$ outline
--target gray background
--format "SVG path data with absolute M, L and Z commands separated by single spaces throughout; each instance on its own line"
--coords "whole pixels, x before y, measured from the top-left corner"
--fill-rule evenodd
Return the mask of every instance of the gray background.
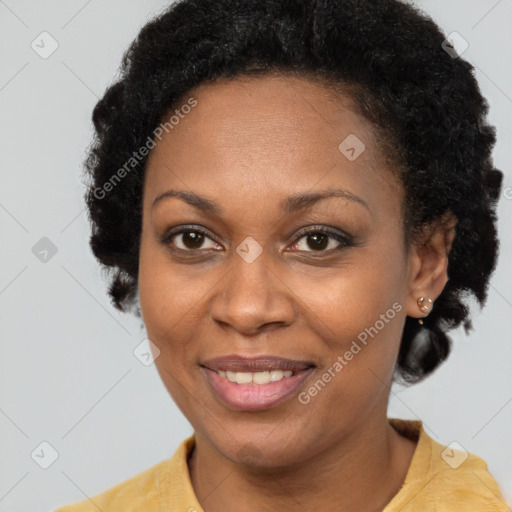
M 172 455 L 179 443 L 193 431 L 165 390 L 153 365 L 144 366 L 132 353 L 146 336 L 137 318 L 119 313 L 110 305 L 101 272 L 88 247 L 89 228 L 83 202 L 81 164 L 92 133 L 91 113 L 95 104 L 115 75 L 123 52 L 147 20 L 169 4 L 163 1 L 46 1 L 0 0 L 0 221 L 2 237 L 0 276 L 1 346 L 0 369 L 0 512 L 50 511 L 62 505 L 87 498 L 133 476 Z M 510 342 L 512 322 L 511 241 L 506 229 L 512 215 L 512 121 L 512 71 L 511 1 L 430 1 L 415 2 L 438 21 L 446 34 L 457 30 L 470 44 L 463 57 L 476 66 L 476 76 L 490 104 L 490 120 L 498 129 L 498 142 L 494 153 L 495 165 L 505 173 L 505 190 L 499 205 L 501 248 L 499 265 L 491 282 L 488 304 L 481 314 L 475 305 L 474 333 L 466 337 L 461 328 L 453 332 L 454 350 L 448 361 L 427 381 L 409 389 L 393 388 L 389 416 L 423 420 L 428 433 L 443 445 L 454 441 L 485 459 L 509 501 L 512 502 L 512 346 Z M 30 46 L 43 30 L 49 32 L 60 46 L 51 56 L 44 60 Z M 44 263 L 31 250 L 45 236 L 58 249 L 55 255 L 49 252 Z M 51 451 L 40 444 L 45 441 L 54 447 L 59 457 L 45 470 L 38 465 L 50 462 Z

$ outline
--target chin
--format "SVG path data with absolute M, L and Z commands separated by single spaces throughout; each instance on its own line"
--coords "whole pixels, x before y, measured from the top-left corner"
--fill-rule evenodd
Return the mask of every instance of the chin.
M 252 436 L 245 431 L 225 435 L 222 439 L 209 438 L 211 442 L 222 455 L 234 463 L 255 469 L 272 469 L 290 466 L 306 461 L 310 452 L 305 446 L 298 445 L 297 441 L 299 437 L 296 432 L 292 432 L 288 429 L 279 436 L 274 432 L 267 437 L 260 428 L 259 434 Z

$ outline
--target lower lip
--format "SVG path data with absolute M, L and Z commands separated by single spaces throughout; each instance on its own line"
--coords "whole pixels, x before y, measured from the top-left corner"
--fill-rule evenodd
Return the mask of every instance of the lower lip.
M 312 372 L 314 368 L 309 368 L 289 377 L 286 377 L 278 381 L 267 384 L 260 385 L 248 384 L 239 384 L 231 382 L 214 371 L 204 367 L 202 367 L 211 386 L 224 403 L 233 408 L 243 410 L 260 410 L 272 407 L 282 402 L 291 396 Z

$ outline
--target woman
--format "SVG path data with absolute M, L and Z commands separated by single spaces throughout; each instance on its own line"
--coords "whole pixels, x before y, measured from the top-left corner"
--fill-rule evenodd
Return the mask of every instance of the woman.
M 93 114 L 97 135 L 86 165 L 91 178 L 87 201 L 93 228 L 91 246 L 98 260 L 111 272 L 110 296 L 118 309 L 142 315 L 161 380 L 194 429 L 194 435 L 183 441 L 173 457 L 90 499 L 58 511 L 236 511 L 276 510 L 375 511 L 508 511 L 498 485 L 479 456 L 441 445 L 428 436 L 420 422 L 386 418 L 389 390 L 394 378 L 414 384 L 432 373 L 450 354 L 448 330 L 463 324 L 467 333 L 472 326 L 464 296 L 469 290 L 483 306 L 498 250 L 495 209 L 503 176 L 490 159 L 496 131 L 485 121 L 488 107 L 471 72 L 473 68 L 459 56 L 433 21 L 411 6 L 396 0 L 249 0 L 183 0 L 146 25 L 124 56 L 121 76 L 98 103 Z

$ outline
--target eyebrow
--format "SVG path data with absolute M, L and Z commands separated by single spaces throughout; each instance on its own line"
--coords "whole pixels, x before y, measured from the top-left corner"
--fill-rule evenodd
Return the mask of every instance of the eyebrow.
M 323 191 L 312 193 L 303 193 L 290 196 L 279 204 L 283 213 L 290 214 L 307 209 L 322 200 L 334 197 L 343 198 L 363 206 L 370 212 L 368 204 L 360 197 L 350 192 L 343 189 L 328 189 Z M 218 203 L 210 199 L 205 198 L 192 192 L 179 190 L 168 190 L 157 196 L 153 202 L 151 208 L 153 209 L 160 202 L 168 198 L 178 198 L 195 208 L 203 212 L 219 216 L 222 214 L 222 209 Z

